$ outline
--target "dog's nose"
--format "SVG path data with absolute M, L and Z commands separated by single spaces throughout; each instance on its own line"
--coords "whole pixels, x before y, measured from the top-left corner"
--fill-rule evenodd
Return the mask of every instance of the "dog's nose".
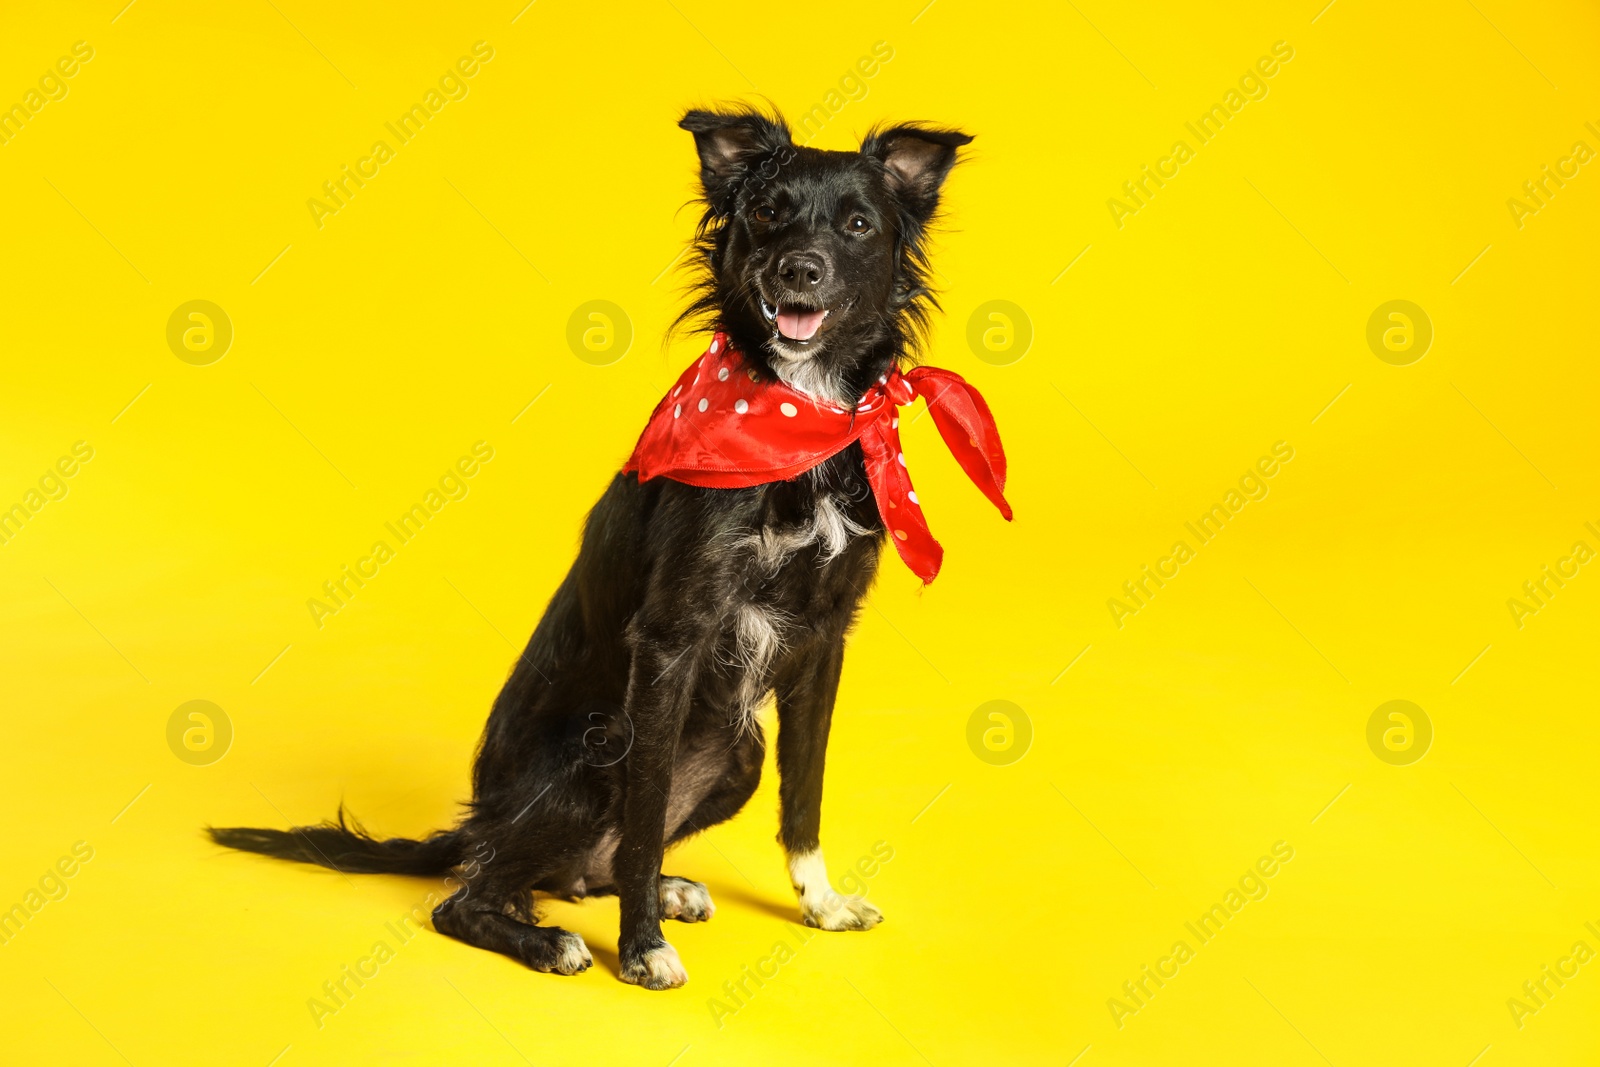
M 827 280 L 829 272 L 828 261 L 816 252 L 792 252 L 782 256 L 778 265 L 778 277 L 791 291 L 808 292 L 820 286 Z

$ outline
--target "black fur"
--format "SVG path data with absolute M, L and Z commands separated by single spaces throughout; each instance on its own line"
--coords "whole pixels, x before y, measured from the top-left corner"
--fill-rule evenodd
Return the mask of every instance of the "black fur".
M 757 788 L 765 746 L 753 709 L 776 693 L 781 807 L 779 840 L 792 856 L 818 848 L 824 757 L 847 634 L 877 566 L 884 535 L 856 445 L 793 480 L 731 491 L 618 474 L 588 517 L 579 554 L 494 703 L 475 763 L 472 804 L 458 827 L 420 841 L 377 840 L 344 821 L 286 831 L 236 828 L 209 831 L 221 845 L 353 871 L 431 874 L 484 855 L 471 885 L 440 905 L 433 916 L 438 931 L 564 974 L 588 967 L 588 953 L 573 934 L 534 923 L 533 891 L 565 896 L 620 893 L 622 978 L 657 989 L 685 980 L 661 934 L 662 917 L 705 918 L 710 906 L 671 907 L 661 864 L 666 846 L 735 815 Z M 932 304 L 924 242 L 945 177 L 968 135 L 916 125 L 875 130 L 856 152 L 827 152 L 793 145 L 782 119 L 750 110 L 692 111 L 680 123 L 697 141 L 705 210 L 696 238 L 700 282 L 680 322 L 720 327 L 763 372 L 852 404 L 892 365 L 911 359 Z M 809 340 L 784 337 L 763 304 L 793 313 L 829 309 L 823 328 Z M 767 626 L 779 640 L 760 646 Z

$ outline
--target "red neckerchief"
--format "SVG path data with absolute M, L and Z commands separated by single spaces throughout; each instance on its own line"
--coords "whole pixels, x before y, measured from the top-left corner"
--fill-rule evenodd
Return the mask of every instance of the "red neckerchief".
M 859 439 L 864 453 L 867 476 L 881 516 L 901 557 L 926 585 L 937 576 L 944 549 L 931 534 L 910 481 L 898 434 L 898 409 L 922 394 L 942 438 L 966 473 L 1009 522 L 1013 512 L 1003 496 L 1007 462 L 994 420 L 980 393 L 952 371 L 919 366 L 904 374 L 893 369 L 868 391 L 852 413 L 758 373 L 719 331 L 704 355 L 686 369 L 654 411 L 623 471 L 637 471 L 641 482 L 660 476 L 704 488 L 744 488 L 792 478 L 818 465 Z

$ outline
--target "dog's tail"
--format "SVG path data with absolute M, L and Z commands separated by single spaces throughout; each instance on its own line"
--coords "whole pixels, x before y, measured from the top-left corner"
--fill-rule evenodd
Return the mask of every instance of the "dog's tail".
M 226 847 L 290 860 L 321 865 L 345 873 L 395 873 L 415 875 L 443 874 L 466 857 L 460 830 L 438 831 L 421 840 L 394 838 L 380 840 L 367 833 L 356 820 L 347 817 L 341 805 L 336 821 L 286 830 L 242 827 L 205 828 L 212 840 Z

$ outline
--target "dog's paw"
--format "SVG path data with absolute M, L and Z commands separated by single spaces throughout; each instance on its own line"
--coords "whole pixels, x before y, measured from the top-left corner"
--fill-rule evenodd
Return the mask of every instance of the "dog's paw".
M 829 883 L 824 860 L 820 848 L 790 854 L 788 859 L 791 881 L 799 899 L 802 918 L 805 925 L 831 931 L 867 930 L 883 922 L 881 911 L 860 897 L 843 895 L 834 890 Z
M 804 925 L 830 931 L 863 931 L 868 930 L 883 922 L 883 915 L 875 906 L 860 897 L 843 895 L 829 890 L 818 899 L 800 901 Z
M 663 942 L 657 946 L 630 958 L 626 956 L 622 960 L 620 977 L 623 981 L 653 990 L 663 990 L 681 987 L 688 982 L 688 976 L 675 950 L 670 944 Z
M 525 953 L 527 965 L 538 971 L 568 975 L 574 975 L 586 970 L 592 965 L 592 956 L 586 944 L 579 935 L 563 930 L 557 930 L 555 937 L 541 937 L 528 945 Z
M 689 922 L 701 922 L 709 920 L 715 913 L 715 907 L 707 888 L 704 884 L 673 876 L 661 876 L 659 890 L 661 913 L 663 918 Z

